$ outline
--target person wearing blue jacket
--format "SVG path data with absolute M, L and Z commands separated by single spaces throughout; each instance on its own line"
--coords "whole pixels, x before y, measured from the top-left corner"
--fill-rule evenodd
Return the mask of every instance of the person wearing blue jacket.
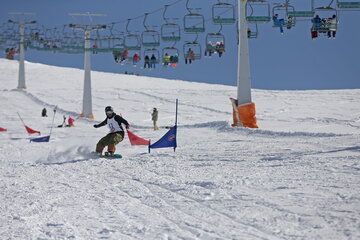
M 276 14 L 273 16 L 273 20 L 274 26 L 279 27 L 280 27 L 280 33 L 283 34 L 284 34 L 283 25 L 284 27 L 285 23 L 284 19 L 279 19 L 278 16 L 279 18 L 278 14 Z

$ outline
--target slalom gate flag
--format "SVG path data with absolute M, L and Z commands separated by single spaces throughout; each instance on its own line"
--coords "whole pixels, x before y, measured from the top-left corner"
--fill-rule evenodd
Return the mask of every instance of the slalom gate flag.
M 49 136 L 40 137 L 38 138 L 34 138 L 30 139 L 30 142 L 49 142 L 50 138 L 50 134 Z
M 4 132 L 8 130 L 0 127 L 0 132 Z
M 142 139 L 144 138 L 139 137 L 133 133 L 128 130 L 127 131 L 127 132 L 131 145 L 149 145 L 150 143 L 150 141 L 148 140 Z
M 35 134 L 36 133 L 40 135 L 41 134 L 40 131 L 38 131 L 34 130 L 29 127 L 25 125 L 25 127 L 28 133 L 31 134 Z
M 175 150 L 177 146 L 176 138 L 177 132 L 177 125 L 176 125 L 170 129 L 162 138 L 153 144 L 149 145 L 149 153 L 151 148 L 162 148 L 173 147 L 175 152 Z

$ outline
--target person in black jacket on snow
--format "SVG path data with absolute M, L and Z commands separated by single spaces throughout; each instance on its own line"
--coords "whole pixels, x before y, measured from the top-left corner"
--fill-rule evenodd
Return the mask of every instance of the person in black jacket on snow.
M 105 137 L 101 138 L 96 147 L 96 153 L 100 154 L 101 155 L 103 151 L 103 150 L 107 145 L 108 149 L 108 152 L 104 155 L 113 155 L 116 149 L 116 145 L 121 142 L 124 138 L 124 129 L 122 128 L 122 124 L 126 125 L 126 129 L 127 129 L 131 128 L 127 120 L 116 114 L 111 106 L 106 106 L 105 111 L 107 117 L 104 121 L 99 124 L 95 124 L 94 127 L 97 128 L 107 125 L 108 126 L 110 131 Z

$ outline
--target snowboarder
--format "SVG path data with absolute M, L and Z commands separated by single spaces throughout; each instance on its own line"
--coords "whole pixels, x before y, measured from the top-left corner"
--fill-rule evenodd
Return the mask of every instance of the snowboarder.
M 96 153 L 100 155 L 102 154 L 103 150 L 107 145 L 108 148 L 108 152 L 104 154 L 107 155 L 114 155 L 116 148 L 115 146 L 119 143 L 124 139 L 124 131 L 122 127 L 122 123 L 126 126 L 126 130 L 130 128 L 128 121 L 123 118 L 119 115 L 116 114 L 111 106 L 106 106 L 105 111 L 107 118 L 102 122 L 98 124 L 95 124 L 94 127 L 97 128 L 107 125 L 108 126 L 110 131 L 105 137 L 101 138 L 96 147 Z
M 153 108 L 152 117 L 153 124 L 154 130 L 159 130 L 159 127 L 157 125 L 158 116 L 158 112 L 157 108 Z

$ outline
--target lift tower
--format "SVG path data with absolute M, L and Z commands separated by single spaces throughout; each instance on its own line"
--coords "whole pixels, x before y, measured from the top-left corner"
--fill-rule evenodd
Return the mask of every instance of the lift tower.
M 24 45 L 25 41 L 25 25 L 30 24 L 34 24 L 37 22 L 35 21 L 28 21 L 30 22 L 22 21 L 18 21 L 8 20 L 8 23 L 15 24 L 19 25 L 19 33 L 20 39 L 19 46 L 19 66 L 18 85 L 17 89 L 26 89 L 25 76 L 25 63 L 24 65 L 25 57 L 25 49 Z M 22 16 L 29 15 L 35 15 L 35 13 L 19 12 L 11 12 L 8 14 L 13 15 L 24 15 Z
M 255 105 L 252 101 L 251 94 L 251 79 L 249 57 L 248 34 L 247 35 L 248 26 L 247 28 L 246 12 L 247 2 L 252 0 L 239 0 L 238 8 L 239 26 L 239 35 L 238 58 L 237 88 L 237 99 L 230 98 L 232 102 L 233 108 L 233 117 L 234 123 L 231 125 L 234 127 L 243 126 L 241 127 L 257 128 L 255 113 Z
M 83 109 L 80 117 L 91 118 L 89 119 L 94 119 L 92 111 L 92 100 L 91 77 L 91 32 L 97 30 L 101 30 L 106 29 L 106 25 L 92 25 L 94 24 L 86 25 L 70 24 L 69 27 L 74 29 L 83 31 L 85 36 L 84 53 L 84 78 L 83 101 Z M 87 13 L 83 14 L 75 13 L 69 13 L 70 16 L 85 16 L 90 18 L 94 16 L 107 16 L 103 14 L 93 14 Z

